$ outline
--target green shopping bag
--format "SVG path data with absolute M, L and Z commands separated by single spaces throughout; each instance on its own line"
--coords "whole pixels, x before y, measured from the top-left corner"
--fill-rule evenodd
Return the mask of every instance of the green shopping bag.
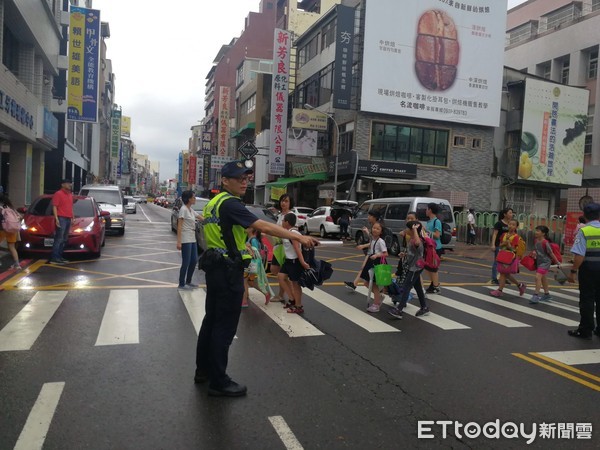
M 280 266 L 283 266 L 284 263 L 286 258 L 285 257 L 285 250 L 282 243 L 278 245 L 276 245 L 273 249 L 273 255 L 276 259 Z
M 375 282 L 378 286 L 382 287 L 389 286 L 392 282 L 392 273 L 393 269 L 392 266 L 388 265 L 385 259 L 383 258 L 380 264 L 374 266 Z

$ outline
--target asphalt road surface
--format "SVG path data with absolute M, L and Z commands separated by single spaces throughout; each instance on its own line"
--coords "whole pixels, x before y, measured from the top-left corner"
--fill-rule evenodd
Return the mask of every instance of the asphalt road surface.
M 577 287 L 552 284 L 553 301 L 530 306 L 531 286 L 522 299 L 511 285 L 500 300 L 489 296 L 489 249 L 482 247 L 461 247 L 446 256 L 441 269 L 442 293 L 429 296 L 431 315 L 416 318 L 417 305 L 410 304 L 402 321 L 387 315 L 387 305 L 377 314 L 368 314 L 365 287 L 351 293 L 342 282 L 353 279 L 364 257 L 350 242 L 318 248 L 317 256 L 334 264 L 334 277 L 313 291 L 304 290 L 305 315 L 287 314 L 279 303 L 264 304 L 264 296 L 252 290 L 250 307 L 242 311 L 240 325 L 230 352 L 229 375 L 248 386 L 247 397 L 230 399 L 207 397 L 206 386 L 193 384 L 196 335 L 204 313 L 205 289 L 181 292 L 176 289 L 180 258 L 170 226 L 170 211 L 150 204 L 138 206 L 137 214 L 128 216 L 125 236 L 109 236 L 100 259 L 73 258 L 72 263 L 58 267 L 33 259 L 28 268 L 2 280 L 0 296 L 0 449 L 287 449 L 508 448 L 599 448 L 600 438 L 600 339 L 581 341 L 567 336 L 567 330 L 578 326 Z M 196 273 L 194 281 L 204 286 L 203 273 Z M 522 273 L 519 277 L 531 285 L 533 276 Z

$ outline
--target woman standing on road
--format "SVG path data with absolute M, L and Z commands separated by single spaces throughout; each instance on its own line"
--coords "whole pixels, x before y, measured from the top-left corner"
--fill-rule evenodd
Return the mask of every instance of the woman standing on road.
M 195 213 L 192 207 L 196 201 L 195 193 L 190 190 L 182 192 L 182 205 L 179 211 L 177 226 L 177 249 L 182 251 L 182 264 L 180 269 L 179 278 L 178 289 L 186 289 L 186 290 L 198 288 L 198 285 L 192 283 L 192 278 L 198 258 L 198 252 L 195 231 L 196 220 L 203 220 L 202 216 Z
M 9 267 L 12 269 L 21 270 L 18 254 L 16 248 L 16 243 L 18 239 L 18 231 L 14 232 L 6 231 L 0 227 L 0 242 L 6 239 L 8 248 L 13 258 L 13 264 Z M 20 216 L 15 210 L 9 198 L 5 194 L 0 194 L 0 215 L 2 212 L 2 210 L 7 209 L 11 211 L 8 211 L 12 216 L 16 218 L 20 218 Z M 2 218 L 4 215 L 2 213 Z
M 280 213 L 277 221 L 277 225 L 282 226 L 285 215 L 289 213 L 294 213 L 290 210 L 294 207 L 293 199 L 286 193 L 279 197 L 279 207 Z M 270 273 L 278 278 L 281 267 L 284 261 L 280 263 L 277 259 L 274 253 L 270 267 Z M 273 302 L 281 302 L 285 303 L 284 295 L 286 294 L 283 285 L 279 281 L 279 289 L 277 295 L 270 300 Z M 283 245 L 281 242 L 276 245 Z
M 506 208 L 499 212 L 499 220 L 494 226 L 494 231 L 491 238 L 491 248 L 494 252 L 494 255 L 492 267 L 492 276 L 491 283 L 497 285 L 499 284 L 497 273 L 498 275 L 496 258 L 500 249 L 500 241 L 501 237 L 504 233 L 508 232 L 508 226 L 510 221 L 513 217 L 513 212 L 512 208 Z

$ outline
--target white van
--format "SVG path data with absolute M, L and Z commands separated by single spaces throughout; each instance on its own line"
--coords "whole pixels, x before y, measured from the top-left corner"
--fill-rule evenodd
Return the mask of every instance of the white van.
M 124 235 L 125 231 L 125 200 L 119 186 L 113 185 L 106 185 L 93 184 L 89 185 L 84 185 L 78 195 L 89 196 L 94 198 L 102 210 L 110 212 L 110 217 L 106 223 L 106 231 L 113 230 L 120 235 Z
M 368 224 L 367 216 L 370 211 L 377 211 L 386 226 L 394 235 L 386 238 L 389 253 L 395 256 L 399 253 L 400 247 L 398 233 L 405 229 L 407 212 L 413 211 L 417 213 L 417 219 L 424 223 L 429 220 L 426 213 L 428 203 L 437 203 L 440 209 L 438 216 L 441 220 L 444 228 L 452 233 L 451 242 L 443 246 L 446 249 L 454 249 L 456 242 L 456 227 L 452 207 L 448 201 L 444 199 L 425 197 L 396 197 L 367 200 L 356 210 L 349 226 L 349 234 L 359 244 L 366 243 L 368 238 L 363 233 L 362 228 Z

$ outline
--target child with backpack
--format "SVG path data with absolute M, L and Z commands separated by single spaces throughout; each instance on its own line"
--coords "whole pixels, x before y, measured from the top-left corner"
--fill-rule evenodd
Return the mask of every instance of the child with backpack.
M 255 288 L 265 295 L 265 304 L 269 303 L 271 298 L 274 294 L 269 284 L 263 263 L 263 249 L 261 232 L 253 227 L 249 227 L 245 230 L 248 236 L 247 248 L 252 256 L 251 262 L 245 274 L 244 281 L 244 286 L 245 290 L 242 301 L 243 308 L 248 306 L 249 291 L 249 287 Z
M 369 271 L 376 265 L 380 264 L 383 258 L 388 256 L 387 248 L 384 240 L 381 236 L 383 231 L 382 225 L 378 222 L 373 224 L 371 232 L 371 238 L 366 256 L 363 262 L 358 279 L 362 280 L 364 285 L 368 287 L 370 279 Z M 381 288 L 377 285 L 377 280 L 374 275 L 372 286 L 373 298 L 374 300 L 372 304 L 368 306 L 367 311 L 373 313 L 379 312 L 383 297 L 380 291 Z
M 14 208 L 9 198 L 5 195 L 0 195 L 0 242 L 6 239 L 8 248 L 14 261 L 10 268 L 17 270 L 21 270 L 18 254 L 16 248 L 16 243 L 18 239 L 19 230 L 21 222 L 21 217 L 17 211 Z
M 542 301 L 547 301 L 551 300 L 551 296 L 549 292 L 547 274 L 552 264 L 560 265 L 560 250 L 557 245 L 551 242 L 548 237 L 549 231 L 548 227 L 541 225 L 535 228 L 535 248 L 533 254 L 536 261 L 536 279 L 535 292 L 528 303 L 532 304 L 536 304 Z M 540 289 L 542 286 L 544 290 L 544 294 L 540 296 Z
M 405 233 L 407 240 L 405 268 L 407 270 L 401 290 L 401 297 L 398 306 L 389 310 L 388 313 L 396 318 L 401 319 L 403 315 L 402 310 L 406 305 L 410 291 L 414 286 L 420 303 L 420 308 L 415 316 L 421 316 L 429 314 L 429 308 L 427 307 L 425 295 L 421 281 L 421 274 L 425 265 L 424 255 L 425 251 L 424 246 L 424 240 L 430 238 L 423 238 L 423 231 L 421 223 L 417 220 L 406 222 L 407 229 Z M 430 250 L 436 256 L 435 247 Z
M 518 273 L 519 261 L 525 250 L 525 243 L 517 232 L 519 222 L 515 219 L 511 219 L 508 223 L 508 231 L 502 234 L 500 238 L 500 251 L 509 252 L 513 254 L 511 264 L 504 264 L 501 262 L 497 262 L 497 268 L 499 275 L 498 279 L 499 283 L 498 288 L 489 293 L 495 297 L 502 297 L 503 291 L 507 278 L 512 283 L 518 287 L 520 297 L 525 293 L 526 287 L 525 283 L 519 283 L 513 275 Z

